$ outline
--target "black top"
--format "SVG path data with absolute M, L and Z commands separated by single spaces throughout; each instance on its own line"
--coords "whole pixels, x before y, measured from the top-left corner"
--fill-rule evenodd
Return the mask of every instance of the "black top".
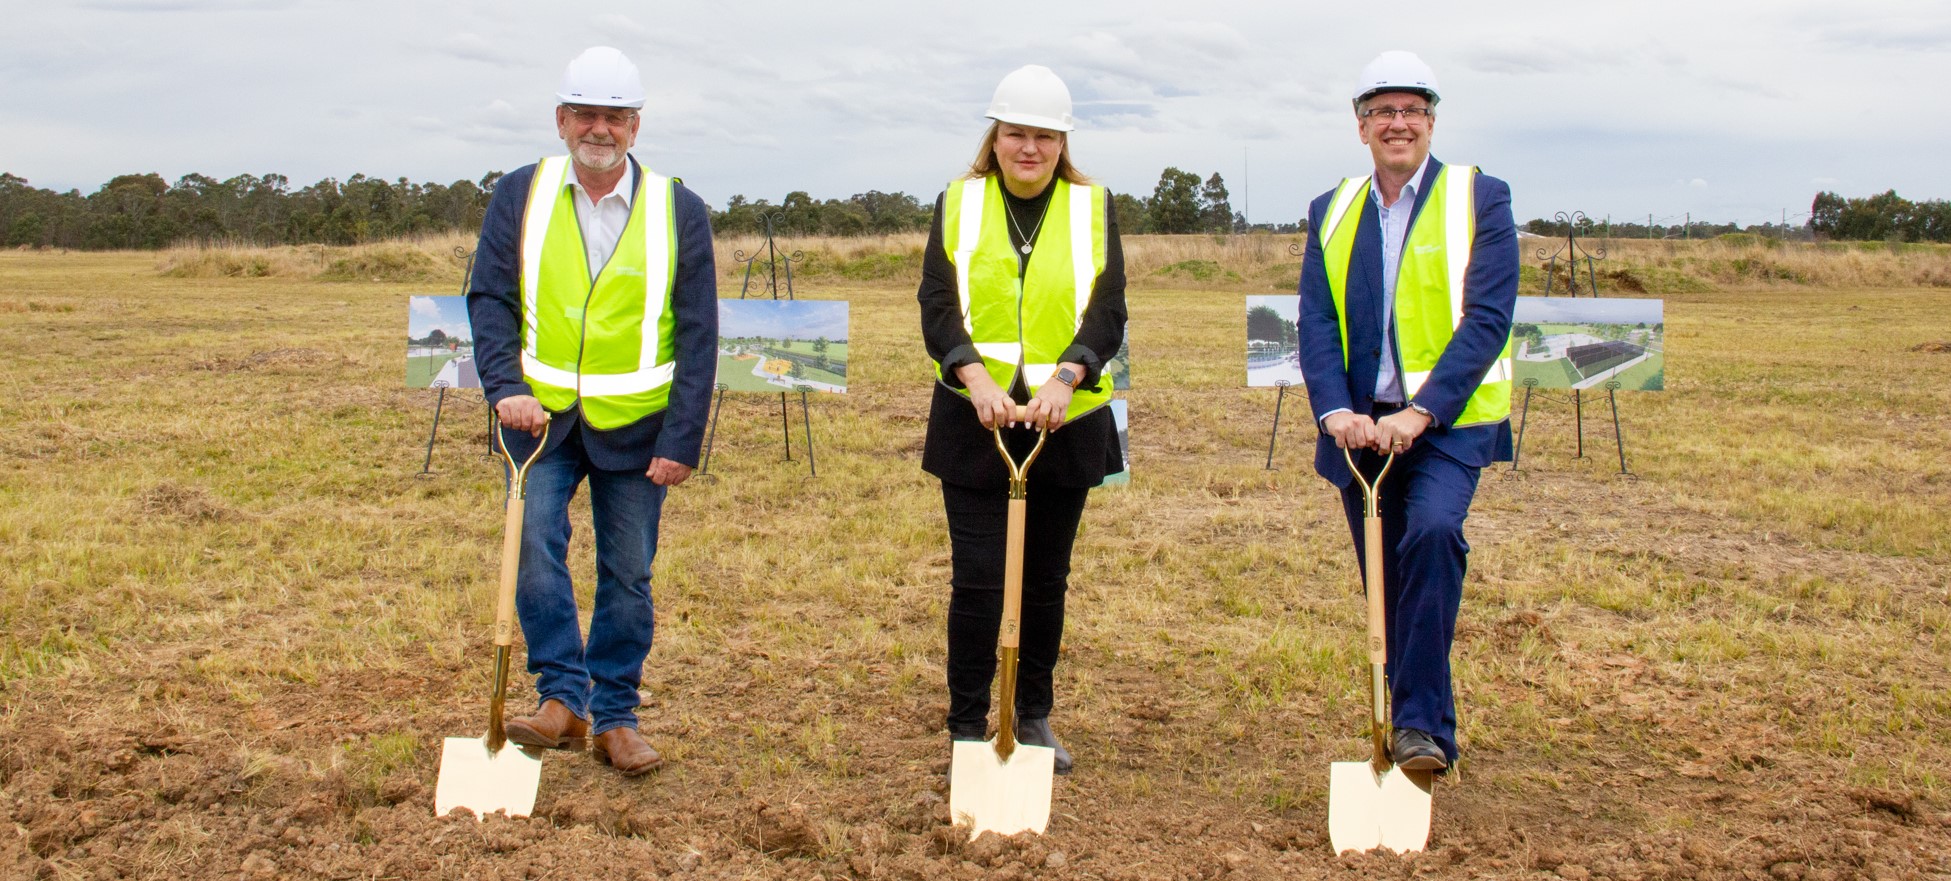
M 937 199 L 918 292 L 924 342 L 930 357 L 943 365 L 944 378 L 934 386 L 922 463 L 923 470 L 948 483 L 977 488 L 1006 488 L 1008 473 L 989 430 L 984 429 L 968 399 L 953 390 L 963 388 L 954 372 L 958 366 L 982 362 L 964 326 L 955 270 L 943 248 L 943 196 Z M 1086 366 L 1079 388 L 1097 388 L 1102 380 L 1102 364 L 1115 356 L 1123 342 L 1127 316 L 1122 252 L 1112 205 L 1106 204 L 1106 264 L 1095 282 L 1077 334 L 1059 360 Z M 1106 405 L 1053 432 L 1029 474 L 1030 482 L 1069 487 L 1091 487 L 1124 468 L 1111 408 Z M 1019 258 L 1019 278 L 1032 258 L 1053 185 L 1034 198 L 1022 199 L 1002 190 L 1012 221 L 1009 239 L 1020 248 L 1025 236 L 1032 236 L 1033 253 Z M 1014 456 L 1020 461 L 1036 441 L 1034 431 L 1004 429 Z M 1026 404 L 1030 396 L 1020 373 L 1009 392 L 1016 402 Z

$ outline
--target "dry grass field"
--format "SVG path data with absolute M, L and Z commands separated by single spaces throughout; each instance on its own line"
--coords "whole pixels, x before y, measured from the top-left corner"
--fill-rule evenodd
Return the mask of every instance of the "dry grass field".
M 406 295 L 455 292 L 459 274 L 442 241 L 335 253 L 0 254 L 0 342 L 10 357 L 0 431 L 0 878 L 1279 878 L 1868 879 L 1951 877 L 1951 389 L 1951 290 L 1931 285 L 1947 259 L 1937 252 L 1807 261 L 1803 279 L 1717 279 L 1697 265 L 1666 296 L 1669 390 L 1621 399 L 1632 480 L 1619 477 L 1605 411 L 1587 399 L 1585 458 L 1576 460 L 1569 405 L 1534 403 L 1521 473 L 1487 472 L 1467 531 L 1474 550 L 1456 654 L 1465 763 L 1438 787 L 1431 850 L 1412 857 L 1331 855 L 1324 830 L 1328 763 L 1365 757 L 1361 607 L 1347 534 L 1328 486 L 1312 474 L 1305 402 L 1290 399 L 1273 470 L 1264 470 L 1273 394 L 1241 388 L 1242 293 L 1271 289 L 1286 241 L 1257 256 L 1134 239 L 1132 484 L 1094 493 L 1078 552 L 1056 718 L 1080 766 L 1058 785 L 1049 835 L 965 843 L 945 828 L 942 659 L 948 552 L 938 493 L 918 467 L 928 371 L 903 260 L 920 242 L 820 243 L 801 294 L 853 301 L 851 393 L 813 401 L 818 476 L 781 458 L 776 397 L 733 398 L 724 410 L 710 474 L 672 493 L 655 575 L 659 627 L 647 674 L 643 729 L 670 761 L 659 775 L 627 782 L 586 756 L 549 755 L 535 818 L 484 822 L 431 815 L 440 738 L 483 731 L 501 486 L 473 393 L 451 394 L 430 479 L 417 479 L 435 394 L 401 388 Z M 572 565 L 589 591 L 587 508 L 580 501 Z M 1219 265 L 1215 279 L 1156 272 L 1189 260 Z M 1721 258 L 1695 250 L 1614 263 Z

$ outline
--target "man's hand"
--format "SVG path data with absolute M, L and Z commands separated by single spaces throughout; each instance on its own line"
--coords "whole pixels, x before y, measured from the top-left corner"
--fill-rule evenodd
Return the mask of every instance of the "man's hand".
M 1343 449 L 1356 450 L 1376 447 L 1376 424 L 1369 416 L 1343 411 L 1329 416 L 1324 420 L 1323 429 L 1334 438 L 1338 447 Z
M 1375 448 L 1382 453 L 1403 453 L 1409 451 L 1419 436 L 1431 425 L 1431 417 L 1406 408 L 1381 419 L 1375 423 L 1376 441 Z
M 993 429 L 1009 422 L 1014 406 L 1007 393 L 997 385 L 982 363 L 961 365 L 955 372 L 968 391 L 972 405 L 985 429 Z
M 496 404 L 495 409 L 501 423 L 520 431 L 525 431 L 538 438 L 549 422 L 549 415 L 535 397 L 526 395 L 515 395 L 503 399 Z
M 685 481 L 693 472 L 692 468 L 672 460 L 661 458 L 653 458 L 645 475 L 656 485 L 666 487 L 676 486 Z

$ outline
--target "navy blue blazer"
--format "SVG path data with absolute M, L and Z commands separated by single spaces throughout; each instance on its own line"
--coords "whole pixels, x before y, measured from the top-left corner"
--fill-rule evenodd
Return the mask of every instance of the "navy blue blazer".
M 671 305 L 675 322 L 675 369 L 666 409 L 614 430 L 598 430 L 581 422 L 579 405 L 552 417 L 547 443 L 551 449 L 577 431 L 593 466 L 603 470 L 645 470 L 653 457 L 697 467 L 716 374 L 717 361 L 718 309 L 712 235 L 706 203 L 680 183 L 676 184 L 673 207 L 678 249 Z M 522 374 L 520 359 L 519 261 L 522 220 L 536 164 L 529 164 L 499 179 L 484 219 L 467 296 L 477 366 L 484 394 L 491 406 L 509 396 L 534 394 Z M 519 462 L 534 450 L 535 442 L 526 432 L 508 431 L 511 452 Z M 639 182 L 644 171 L 631 156 Z
M 1449 429 L 1502 350 L 1511 328 L 1519 275 L 1519 250 L 1507 183 L 1480 173 L 1475 180 L 1476 228 L 1464 292 L 1464 318 L 1414 401 L 1432 412 L 1437 422 L 1418 440 L 1465 465 L 1479 468 L 1511 458 L 1510 421 L 1459 429 Z M 1348 276 L 1349 358 L 1344 370 L 1337 310 L 1330 291 L 1319 233 L 1335 191 L 1331 190 L 1310 203 L 1309 228 L 1299 284 L 1300 301 L 1298 331 L 1302 369 L 1317 427 L 1323 415 L 1338 409 L 1371 415 L 1382 344 L 1390 345 L 1399 374 L 1401 359 L 1395 338 L 1382 339 L 1383 265 L 1379 215 L 1372 198 L 1363 198 Z M 1316 471 L 1339 487 L 1347 487 L 1353 478 L 1332 436 L 1324 432 L 1317 438 Z M 1417 191 L 1410 224 L 1415 224 L 1442 163 L 1431 157 Z

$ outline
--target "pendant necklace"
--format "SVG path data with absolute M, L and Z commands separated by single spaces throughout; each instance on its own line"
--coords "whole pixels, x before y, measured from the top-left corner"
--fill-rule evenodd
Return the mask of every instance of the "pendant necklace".
M 1023 241 L 1019 249 L 1022 254 L 1028 256 L 1032 251 L 1032 243 L 1044 220 L 1044 216 L 1040 216 L 1035 226 L 1026 237 L 1014 218 L 1014 212 L 1009 210 L 1009 206 L 1005 204 L 1005 212 L 1012 227 Z

